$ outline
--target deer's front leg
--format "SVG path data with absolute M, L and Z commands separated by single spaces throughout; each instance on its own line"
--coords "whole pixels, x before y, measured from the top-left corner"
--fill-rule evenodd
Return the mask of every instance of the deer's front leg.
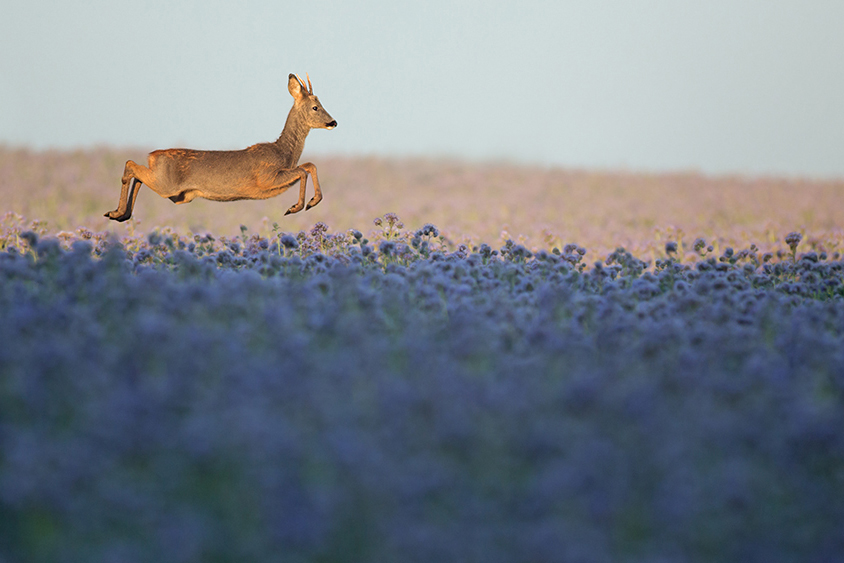
M 307 179 L 308 172 L 300 166 L 292 171 L 298 173 L 298 180 L 300 185 L 298 201 L 286 211 L 285 215 L 301 211 L 305 205 L 305 199 Z
M 314 188 L 314 196 L 308 203 L 305 209 L 310 209 L 319 203 L 323 198 L 318 179 L 316 166 L 312 163 L 308 162 L 300 165 L 300 167 L 306 170 L 311 176 Z

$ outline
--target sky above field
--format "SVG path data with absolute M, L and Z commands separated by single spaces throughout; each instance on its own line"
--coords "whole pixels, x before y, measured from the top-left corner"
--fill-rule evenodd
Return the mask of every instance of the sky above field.
M 599 1 L 424 1 L 224 2 L 219 0 L 148 2 L 113 0 L 64 3 L 34 0 L 5 3 L 0 20 L 0 144 L 68 148 L 98 145 L 232 149 L 278 138 L 292 101 L 286 90 L 287 73 L 310 74 L 316 94 L 339 124 L 336 130 L 312 132 L 305 154 L 421 155 L 635 171 L 696 170 L 708 173 L 775 174 L 844 178 L 844 2 L 815 0 Z

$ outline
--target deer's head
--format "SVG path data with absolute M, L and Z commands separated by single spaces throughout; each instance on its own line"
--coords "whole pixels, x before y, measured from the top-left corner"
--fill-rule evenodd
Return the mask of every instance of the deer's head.
M 288 89 L 294 100 L 294 106 L 304 119 L 307 124 L 310 128 L 319 128 L 332 129 L 337 126 L 337 122 L 328 113 L 322 106 L 318 98 L 313 93 L 313 89 L 308 75 L 306 74 L 308 84 L 307 88 L 297 75 L 289 74 Z

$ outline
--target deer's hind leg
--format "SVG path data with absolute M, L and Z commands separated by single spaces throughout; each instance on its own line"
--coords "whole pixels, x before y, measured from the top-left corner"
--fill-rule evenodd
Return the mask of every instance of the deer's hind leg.
M 125 166 L 122 178 L 122 185 L 120 198 L 118 206 L 116 210 L 106 213 L 105 216 L 109 218 L 120 222 L 128 220 L 131 216 L 137 196 L 140 190 L 141 184 L 145 184 L 157 193 L 160 193 L 157 184 L 155 174 L 150 168 L 138 164 L 131 160 L 128 160 Z
M 133 161 L 130 160 L 126 162 L 122 179 L 122 184 L 120 197 L 117 209 L 106 213 L 104 217 L 121 222 L 128 220 L 131 216 L 134 203 L 142 181 L 136 173 L 139 168 L 149 171 L 145 167 L 138 165 Z

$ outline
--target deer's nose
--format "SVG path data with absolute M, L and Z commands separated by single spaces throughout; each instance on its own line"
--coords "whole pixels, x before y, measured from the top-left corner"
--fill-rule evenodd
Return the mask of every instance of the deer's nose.
M 331 129 L 337 126 L 337 121 L 335 120 L 333 120 L 325 125 L 329 129 Z

